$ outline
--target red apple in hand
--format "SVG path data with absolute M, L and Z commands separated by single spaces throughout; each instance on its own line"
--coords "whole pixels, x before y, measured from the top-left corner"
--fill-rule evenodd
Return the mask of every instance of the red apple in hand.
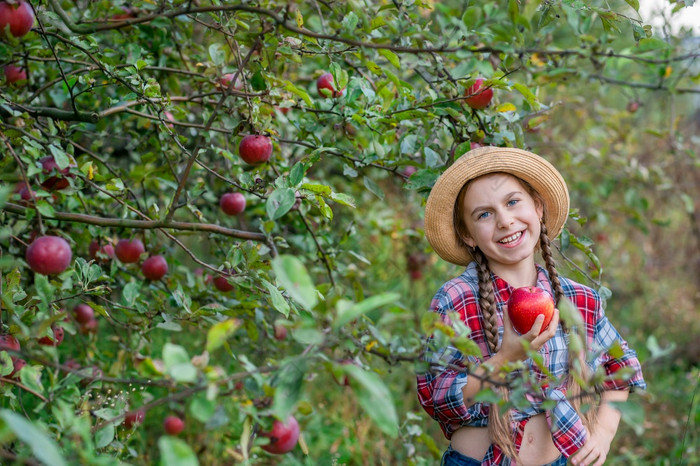
M 166 417 L 163 424 L 165 432 L 170 435 L 178 435 L 184 429 L 185 425 L 183 420 L 176 416 L 173 415 Z
M 22 0 L 14 4 L 10 4 L 4 1 L 0 2 L 0 38 L 4 38 L 8 37 L 6 29 L 9 25 L 9 31 L 13 37 L 21 37 L 27 34 L 31 29 L 34 23 L 35 17 L 31 5 Z
M 475 82 L 465 93 L 466 98 L 465 101 L 472 109 L 484 109 L 489 105 L 493 97 L 493 89 L 489 88 L 482 89 L 482 85 L 485 80 L 482 78 L 477 78 Z
M 318 78 L 316 84 L 319 95 L 325 97 L 339 97 L 343 95 L 343 90 L 337 91 L 334 86 L 334 80 L 333 76 L 330 72 L 326 72 Z
M 297 421 L 293 416 L 289 416 L 285 424 L 278 420 L 275 420 L 271 431 L 260 432 L 260 437 L 269 437 L 270 443 L 266 445 L 262 445 L 261 448 L 270 453 L 277 454 L 283 454 L 292 450 L 297 445 L 299 434 L 299 425 Z
M 67 241 L 60 237 L 56 236 L 42 236 L 34 240 L 27 250 L 25 258 L 30 267 L 34 272 L 46 275 L 54 275 L 59 274 L 69 267 L 72 257 L 72 251 L 70 246 Z
M 152 280 L 159 280 L 167 274 L 168 270 L 168 265 L 166 259 L 161 255 L 154 255 L 145 260 L 142 265 L 142 272 L 147 279 Z
M 540 288 L 530 286 L 518 288 L 513 291 L 508 301 L 507 306 L 508 315 L 512 324 L 514 329 L 521 335 L 530 331 L 538 315 L 544 315 L 544 320 L 540 332 L 540 334 L 546 330 L 550 323 L 554 313 L 554 301 L 548 293 Z
M 273 147 L 272 143 L 269 137 L 262 135 L 246 135 L 241 141 L 239 145 L 239 156 L 247 163 L 253 165 L 257 165 L 268 161 L 271 155 Z
M 245 210 L 246 204 L 246 200 L 243 194 L 237 192 L 235 193 L 226 193 L 221 197 L 220 202 L 220 207 L 223 212 L 229 215 L 236 215 L 240 214 Z
M 137 239 L 129 240 L 123 239 L 118 241 L 115 250 L 116 257 L 123 263 L 133 263 L 138 262 L 141 254 L 145 252 L 145 248 L 142 242 Z

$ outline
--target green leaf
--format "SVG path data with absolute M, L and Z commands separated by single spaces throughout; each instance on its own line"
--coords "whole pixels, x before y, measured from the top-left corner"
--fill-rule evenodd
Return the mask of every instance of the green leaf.
M 637 436 L 642 436 L 644 432 L 645 418 L 645 413 L 643 407 L 638 403 L 634 401 L 627 401 L 623 402 L 607 402 L 621 413 L 621 419 L 633 429 Z
M 278 285 L 285 289 L 292 299 L 307 310 L 312 310 L 318 302 L 318 297 L 316 289 L 303 263 L 297 257 L 289 255 L 281 255 L 276 257 L 272 261 L 272 266 L 275 273 Z
M 569 329 L 575 326 L 579 329 L 581 329 L 583 324 L 583 319 L 579 310 L 568 298 L 564 297 L 557 304 L 557 308 L 560 313 L 560 319 L 566 324 Z
M 215 43 L 210 45 L 208 51 L 210 57 L 212 61 L 216 66 L 220 66 L 224 64 L 225 60 L 226 53 L 221 44 L 219 43 Z
M 13 192 L 13 188 L 8 185 L 4 185 L 6 186 L 0 186 L 0 209 L 2 209 L 5 205 L 12 194 Z
M 379 376 L 375 373 L 365 371 L 361 368 L 351 364 L 347 364 L 342 366 L 343 371 L 349 376 L 350 383 L 353 390 L 357 397 L 359 403 L 369 416 L 382 431 L 393 438 L 398 437 L 399 428 L 398 419 L 393 398 L 390 392 Z
M 331 195 L 331 199 L 341 204 L 354 208 L 356 207 L 354 198 L 352 196 L 345 194 L 332 192 Z
M 363 183 L 366 188 L 373 194 L 381 200 L 384 200 L 385 194 L 383 190 L 369 177 L 365 176 L 363 179 Z
M 197 370 L 191 363 L 188 355 L 185 349 L 181 346 L 169 343 L 166 343 L 163 348 L 163 359 L 167 373 L 177 381 L 184 382 L 192 382 L 196 380 L 197 376 Z
M 202 393 L 194 396 L 189 406 L 189 412 L 195 419 L 203 423 L 208 422 L 215 414 L 217 405 L 216 400 L 210 400 L 206 398 L 206 394 Z
M 289 178 L 289 182 L 290 186 L 294 187 L 299 185 L 302 181 L 306 170 L 306 166 L 301 162 L 297 162 L 292 168 L 290 172 Z
M 161 456 L 160 462 L 161 466 L 198 466 L 199 462 L 194 452 L 191 448 L 185 441 L 175 437 L 165 435 L 167 436 L 161 436 L 158 440 L 158 445 Z
M 254 91 L 265 91 L 267 88 L 267 84 L 261 70 L 257 70 L 253 75 L 250 80 L 251 85 Z
M 43 430 L 33 424 L 22 416 L 4 408 L 0 413 L 0 417 L 22 442 L 26 443 L 31 449 L 33 454 L 37 459 L 45 464 L 55 466 L 60 466 L 67 465 L 66 461 L 63 457 L 59 448 L 52 438 L 47 435 Z
M 534 110 L 540 110 L 540 104 L 537 98 L 527 86 L 521 83 L 515 83 L 511 86 L 515 89 L 524 97 L 530 106 Z
M 392 65 L 398 69 L 401 69 L 401 66 L 399 58 L 395 53 L 387 49 L 381 49 L 377 52 L 388 60 Z
M 269 295 L 269 299 L 272 305 L 278 312 L 282 313 L 285 317 L 289 317 L 290 308 L 289 304 L 284 298 L 282 294 L 276 286 L 266 280 L 262 279 L 262 283 L 268 291 Z
M 373 296 L 362 301 L 349 306 L 347 305 L 348 301 L 342 300 L 338 302 L 337 313 L 333 328 L 337 329 L 354 320 L 361 315 L 388 304 L 396 303 L 401 298 L 398 293 L 390 292 Z
M 627 4 L 631 6 L 635 11 L 638 11 L 639 9 L 639 1 L 637 0 L 625 0 Z
M 242 322 L 238 319 L 230 319 L 225 321 L 217 323 L 210 328 L 207 334 L 207 339 L 206 350 L 210 353 L 222 346 L 240 326 Z
M 462 21 L 466 27 L 470 30 L 474 29 L 481 21 L 482 13 L 480 7 L 476 6 L 469 6 L 465 11 L 462 17 Z
M 268 198 L 266 204 L 266 211 L 270 219 L 277 220 L 286 214 L 293 206 L 296 200 L 294 188 L 281 188 L 274 191 Z
M 285 363 L 277 374 L 275 380 L 275 391 L 272 409 L 278 419 L 287 419 L 301 395 L 301 389 L 304 377 L 306 374 L 308 363 L 308 356 L 300 356 L 292 359 Z
M 46 201 L 42 199 L 36 201 L 36 208 L 39 213 L 43 216 L 52 218 L 55 217 L 55 211 L 52 205 Z
M 123 301 L 126 306 L 133 307 L 137 297 L 139 296 L 141 286 L 139 282 L 130 282 L 123 287 L 122 293 L 122 297 Z
M 297 87 L 289 81 L 285 81 L 284 89 L 294 94 L 303 99 L 305 103 L 309 106 L 314 106 L 311 99 L 307 92 Z
M 95 447 L 99 449 L 103 448 L 107 446 L 114 440 L 115 434 L 115 427 L 111 423 L 106 425 L 95 433 Z
M 51 284 L 46 276 L 42 274 L 35 274 L 35 287 L 38 295 L 42 302 L 47 305 L 53 300 L 54 292 L 54 288 Z

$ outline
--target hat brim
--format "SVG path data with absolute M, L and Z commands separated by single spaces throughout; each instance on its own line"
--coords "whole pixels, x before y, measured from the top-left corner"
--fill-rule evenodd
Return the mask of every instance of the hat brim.
M 490 173 L 501 172 L 513 175 L 527 182 L 542 196 L 547 213 L 545 223 L 549 238 L 554 239 L 560 234 L 568 217 L 569 207 L 569 195 L 566 183 L 561 175 L 552 164 L 536 154 L 520 149 L 487 146 L 468 151 L 451 165 L 438 179 L 432 189 L 427 201 L 425 211 L 425 236 L 438 255 L 447 261 L 459 265 L 467 265 L 473 260 L 468 251 L 460 245 L 457 239 L 453 218 L 456 198 L 466 182 Z

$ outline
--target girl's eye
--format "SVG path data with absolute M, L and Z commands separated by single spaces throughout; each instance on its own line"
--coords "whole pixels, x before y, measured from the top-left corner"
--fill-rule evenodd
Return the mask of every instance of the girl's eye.
M 477 220 L 483 219 L 487 217 L 489 214 L 489 212 L 482 212 L 477 216 Z
M 516 204 L 516 203 L 520 201 L 516 199 L 510 199 L 512 200 L 508 201 L 507 206 L 512 206 Z

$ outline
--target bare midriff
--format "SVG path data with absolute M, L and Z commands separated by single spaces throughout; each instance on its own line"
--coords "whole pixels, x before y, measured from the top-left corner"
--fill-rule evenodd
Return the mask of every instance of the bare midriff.
M 547 422 L 544 414 L 538 414 L 529 419 L 525 426 L 522 442 L 519 452 L 519 458 L 524 466 L 538 466 L 552 462 L 559 457 L 560 453 L 553 443 Z M 453 449 L 466 456 L 481 460 L 487 452 L 492 442 L 489 436 L 487 427 L 466 427 L 459 428 L 451 437 L 451 444 Z

